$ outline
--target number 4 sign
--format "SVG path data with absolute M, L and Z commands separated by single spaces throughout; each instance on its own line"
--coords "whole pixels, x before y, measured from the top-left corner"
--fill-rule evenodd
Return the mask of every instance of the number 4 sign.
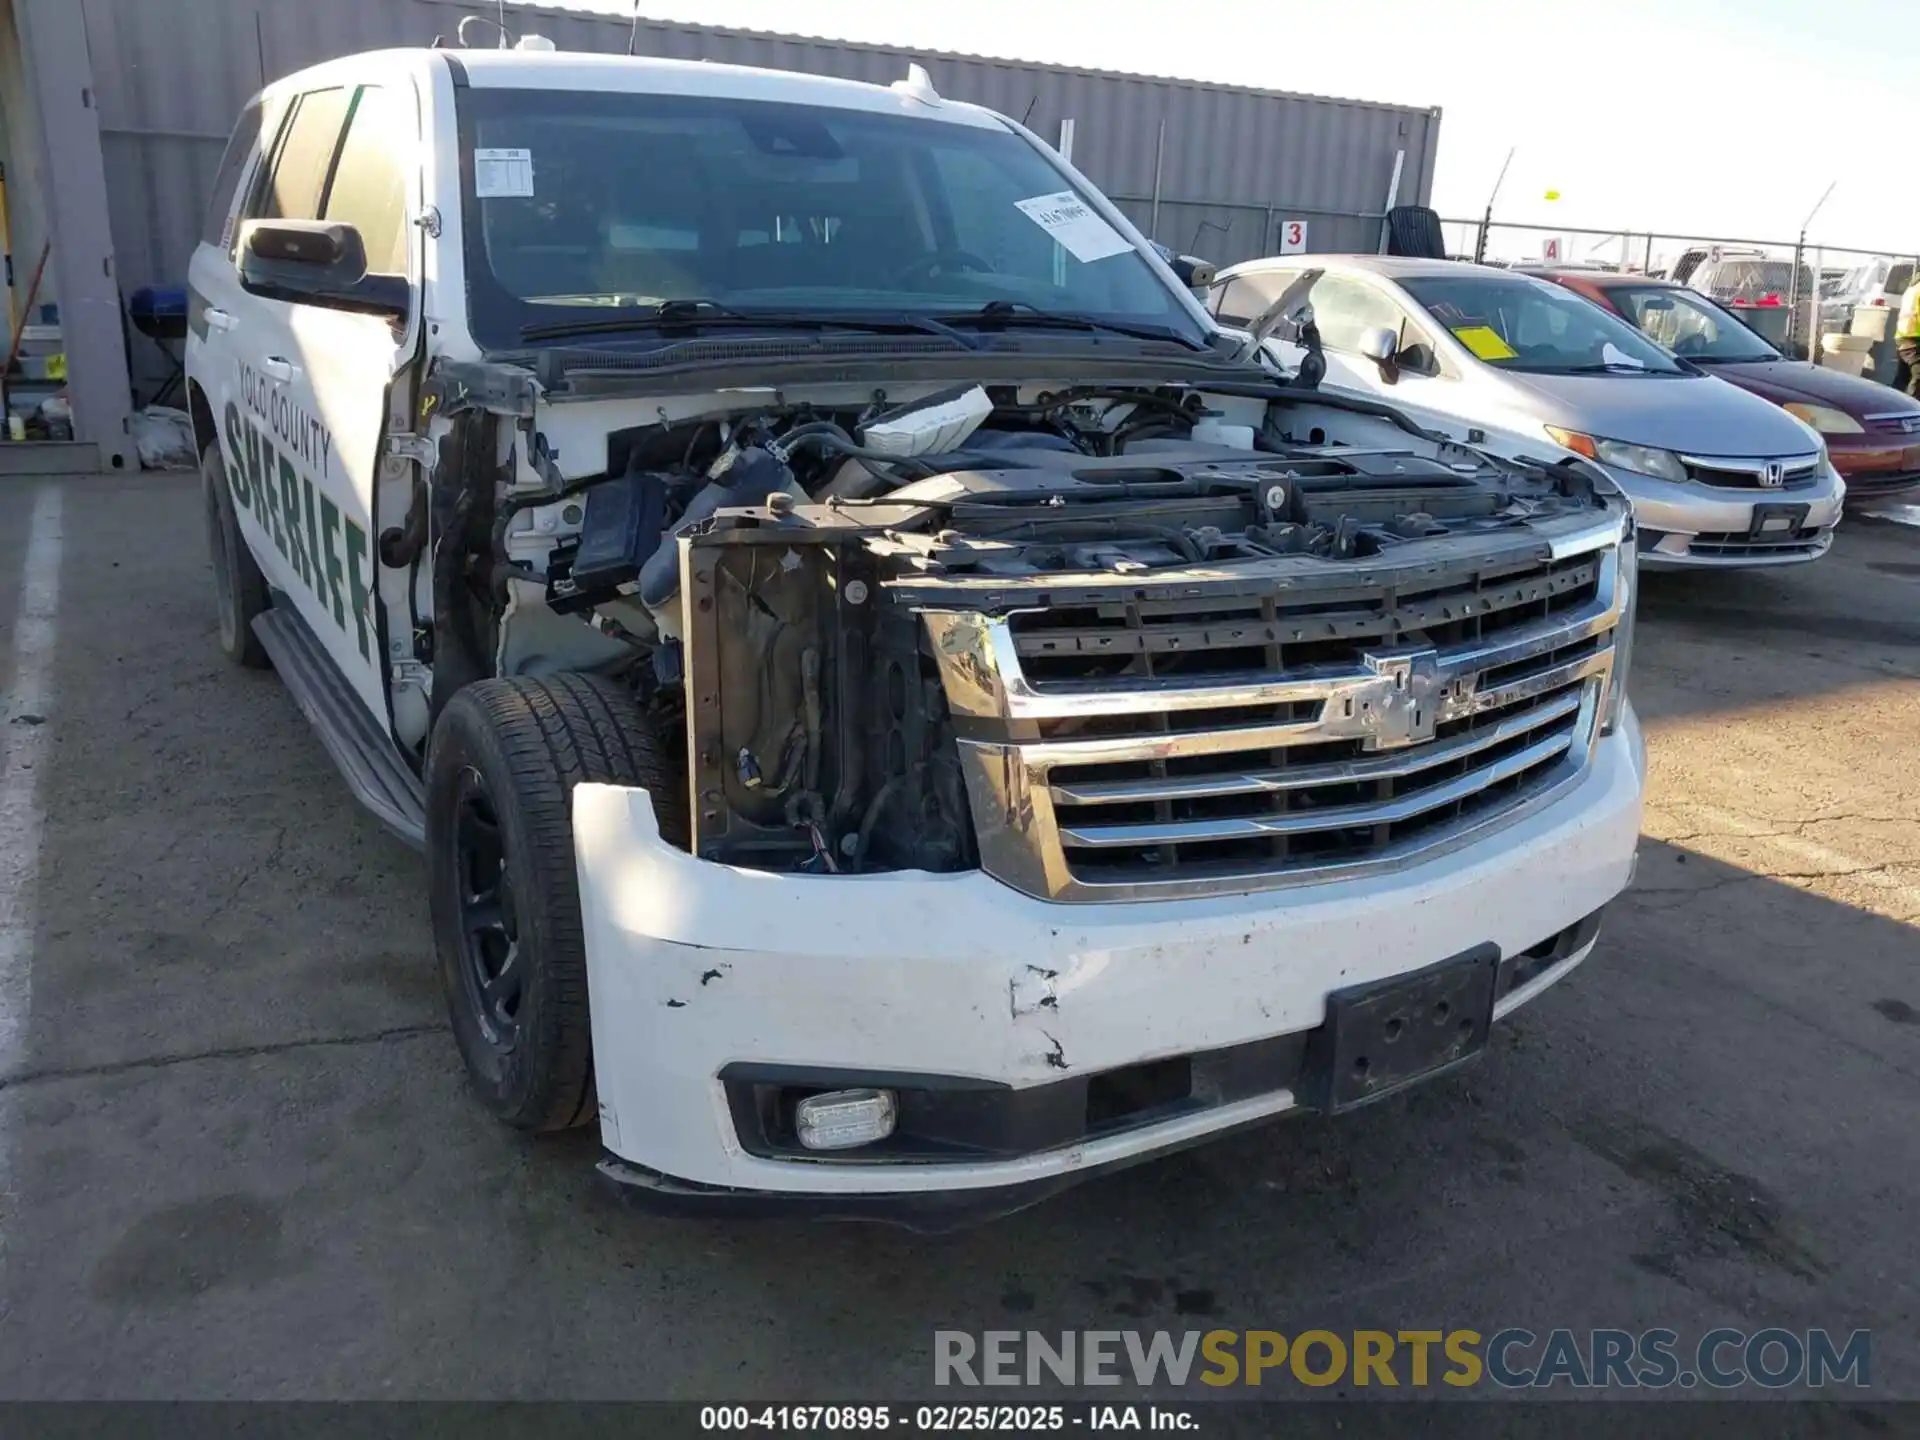
M 1308 228 L 1306 220 L 1292 219 L 1285 219 L 1281 222 L 1280 233 L 1280 254 L 1302 253 L 1306 251 Z

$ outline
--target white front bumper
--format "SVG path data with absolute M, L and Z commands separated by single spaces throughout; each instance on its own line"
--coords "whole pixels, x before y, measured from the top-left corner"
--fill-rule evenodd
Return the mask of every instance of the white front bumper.
M 697 859 L 660 841 L 645 792 L 594 783 L 576 788 L 573 805 L 603 1144 L 614 1156 L 683 1182 L 761 1192 L 817 1195 L 953 1191 L 1037 1182 L 1165 1149 L 1294 1106 L 1285 1090 L 1069 1146 L 986 1162 L 788 1160 L 748 1154 L 740 1145 L 718 1073 L 729 1062 L 970 1077 L 1017 1087 L 1312 1029 L 1322 1023 L 1328 991 L 1413 971 L 1490 941 L 1512 956 L 1597 911 L 1628 884 L 1637 840 L 1646 757 L 1632 712 L 1622 732 L 1601 741 L 1583 779 L 1550 806 L 1458 850 L 1394 873 L 1251 895 L 1135 904 L 1060 904 L 1031 899 L 979 873 L 819 877 L 744 871 Z M 1571 961 L 1510 998 L 1509 1009 L 1572 968 Z

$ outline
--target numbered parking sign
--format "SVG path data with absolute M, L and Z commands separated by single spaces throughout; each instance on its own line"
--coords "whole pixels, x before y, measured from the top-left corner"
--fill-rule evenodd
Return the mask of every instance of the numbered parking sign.
M 1281 221 L 1280 234 L 1280 253 L 1285 254 L 1301 253 L 1306 251 L 1308 226 L 1306 220 L 1296 219 L 1285 219 Z

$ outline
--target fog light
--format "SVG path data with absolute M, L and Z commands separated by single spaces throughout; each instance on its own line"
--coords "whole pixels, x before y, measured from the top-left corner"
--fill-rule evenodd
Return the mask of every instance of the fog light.
M 824 1093 L 799 1101 L 795 1113 L 796 1132 L 801 1145 L 810 1150 L 843 1150 L 873 1143 L 893 1134 L 898 1110 L 893 1092 L 887 1090 L 851 1089 Z

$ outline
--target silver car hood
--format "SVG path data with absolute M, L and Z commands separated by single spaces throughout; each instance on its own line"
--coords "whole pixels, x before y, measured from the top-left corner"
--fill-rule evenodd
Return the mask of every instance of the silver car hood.
M 1742 457 L 1779 457 L 1809 454 L 1821 448 L 1816 434 L 1778 406 L 1712 376 L 1639 376 L 1631 374 L 1549 375 L 1504 371 L 1502 377 L 1523 392 L 1543 422 L 1598 437 L 1696 455 Z

